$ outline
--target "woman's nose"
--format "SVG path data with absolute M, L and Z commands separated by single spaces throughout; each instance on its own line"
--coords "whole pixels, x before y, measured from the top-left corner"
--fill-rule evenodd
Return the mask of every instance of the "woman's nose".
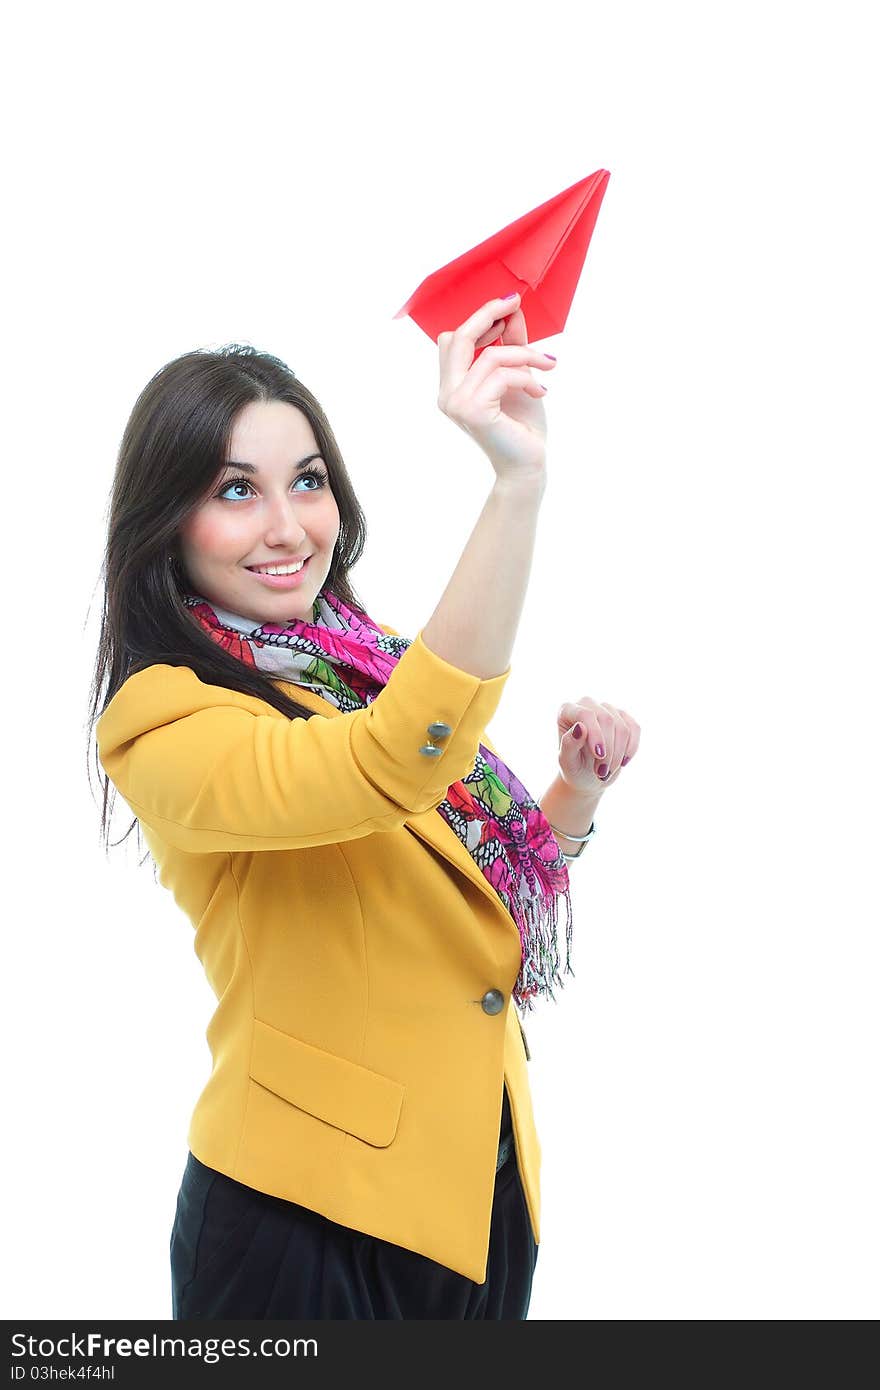
M 268 523 L 270 533 L 285 537 L 290 536 L 302 537 L 305 533 L 304 527 L 298 518 L 298 511 L 296 501 L 285 498 L 274 501 L 270 504 Z

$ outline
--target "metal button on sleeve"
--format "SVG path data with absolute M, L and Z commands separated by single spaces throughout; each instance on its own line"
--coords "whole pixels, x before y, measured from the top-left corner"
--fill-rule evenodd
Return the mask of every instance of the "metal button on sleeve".
M 481 1001 L 481 1005 L 484 1011 L 490 1015 L 495 1015 L 499 1013 L 504 1006 L 504 996 L 502 992 L 496 989 L 491 989 L 486 992 Z
M 437 720 L 428 725 L 426 731 L 430 738 L 447 738 L 453 729 L 447 723 Z M 422 755 L 436 757 L 441 755 L 443 750 L 428 742 L 418 750 Z

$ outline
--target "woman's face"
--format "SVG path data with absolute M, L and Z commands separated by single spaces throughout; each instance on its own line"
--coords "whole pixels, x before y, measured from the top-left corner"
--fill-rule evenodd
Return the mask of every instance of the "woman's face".
M 258 623 L 311 620 L 313 602 L 327 579 L 340 526 L 339 513 L 311 425 L 302 411 L 286 402 L 251 402 L 237 417 L 231 438 L 230 461 L 207 498 L 189 515 L 180 530 L 180 554 L 191 589 L 209 601 Z M 296 579 L 262 579 L 253 569 L 306 557 L 308 561 Z

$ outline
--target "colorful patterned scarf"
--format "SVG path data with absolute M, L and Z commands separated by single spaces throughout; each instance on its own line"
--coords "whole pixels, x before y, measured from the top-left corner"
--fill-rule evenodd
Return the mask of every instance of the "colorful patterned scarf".
M 448 787 L 446 799 L 437 807 L 516 922 L 522 946 L 522 963 L 512 994 L 520 1007 L 531 1011 L 533 997 L 542 995 L 556 1001 L 552 986 L 564 984 L 559 972 L 556 895 L 564 894 L 567 914 L 565 974 L 571 975 L 572 916 L 567 866 L 546 817 L 517 777 L 496 754 L 480 743 L 473 771 Z M 386 634 L 366 615 L 353 610 L 326 588 L 316 597 L 311 620 L 260 624 L 221 608 L 190 592 L 183 601 L 212 639 L 245 663 L 311 690 L 344 712 L 366 707 L 376 698 L 411 640 Z

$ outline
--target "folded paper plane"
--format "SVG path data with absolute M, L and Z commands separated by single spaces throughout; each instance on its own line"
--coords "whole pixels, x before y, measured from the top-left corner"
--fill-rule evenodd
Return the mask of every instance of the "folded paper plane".
M 394 318 L 409 315 L 435 343 L 442 331 L 452 331 L 490 299 L 519 291 L 530 344 L 563 331 L 611 172 L 601 168 L 467 251 L 423 280 Z

